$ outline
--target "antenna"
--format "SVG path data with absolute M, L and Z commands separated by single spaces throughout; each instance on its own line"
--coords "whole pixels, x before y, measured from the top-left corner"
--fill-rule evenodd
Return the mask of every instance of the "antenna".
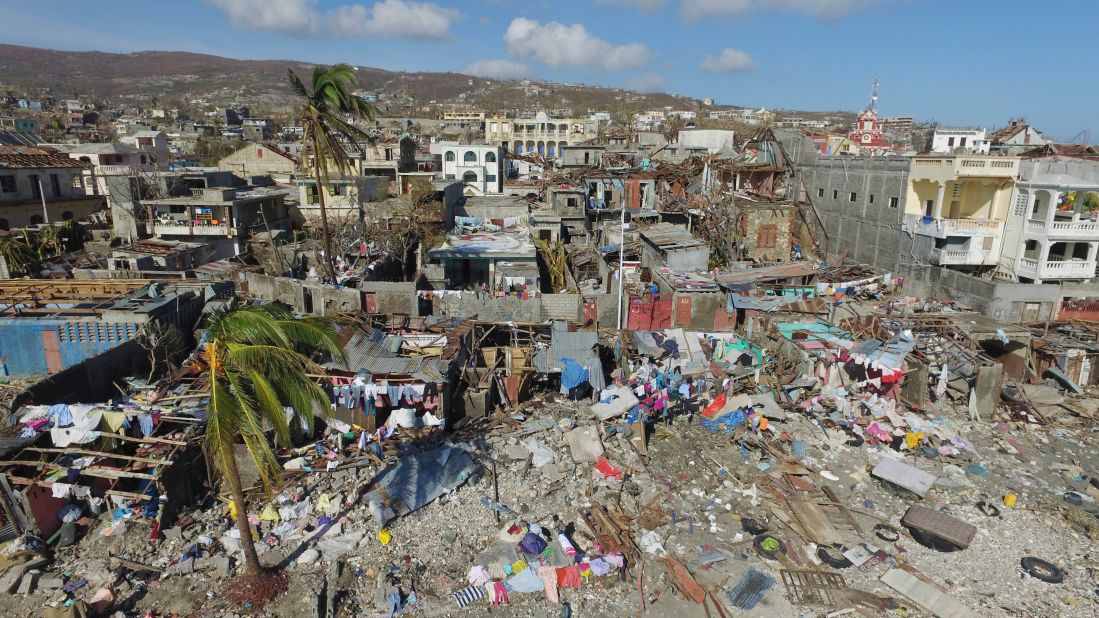
M 866 109 L 867 112 L 874 112 L 874 110 L 878 97 L 879 80 L 876 76 L 873 81 L 873 85 L 871 99 L 870 103 Z

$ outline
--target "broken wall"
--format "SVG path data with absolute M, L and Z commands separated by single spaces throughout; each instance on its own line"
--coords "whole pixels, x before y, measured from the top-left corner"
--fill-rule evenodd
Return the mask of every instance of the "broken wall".
M 789 207 L 769 207 L 755 205 L 741 209 L 739 242 L 742 256 L 757 262 L 785 262 L 789 260 L 794 248 L 795 239 L 790 230 L 794 228 L 795 210 Z

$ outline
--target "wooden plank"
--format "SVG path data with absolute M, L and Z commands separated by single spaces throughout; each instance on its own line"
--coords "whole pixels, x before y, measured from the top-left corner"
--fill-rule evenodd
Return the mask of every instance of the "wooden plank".
M 822 486 L 822 490 L 832 503 L 836 505 L 844 518 L 860 536 L 864 535 L 864 531 L 848 509 L 841 502 L 833 489 L 829 486 Z
M 147 458 L 115 454 L 106 452 L 67 448 L 26 447 L 24 450 L 44 453 L 62 453 L 88 455 L 95 456 L 147 463 L 151 465 L 170 465 L 172 462 L 168 460 Z
M 839 535 L 823 511 L 815 504 L 806 500 L 794 499 L 787 499 L 787 503 L 792 513 L 808 536 L 807 540 L 824 545 L 834 545 L 841 541 Z
M 81 468 L 81 475 L 108 479 L 131 478 L 136 478 L 148 480 L 157 480 L 160 476 L 151 474 L 128 472 L 103 468 L 93 468 Z M 48 462 L 29 460 L 11 460 L 9 461 L 0 462 L 0 466 L 15 466 L 24 465 L 63 471 L 68 471 L 67 467 L 62 466 Z

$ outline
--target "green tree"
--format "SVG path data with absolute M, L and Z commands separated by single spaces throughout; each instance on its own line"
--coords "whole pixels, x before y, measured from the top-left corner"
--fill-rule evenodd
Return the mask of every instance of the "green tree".
M 357 120 L 375 120 L 375 109 L 370 103 L 352 93 L 358 83 L 354 70 L 348 64 L 339 64 L 331 67 L 317 66 L 313 72 L 309 89 L 292 69 L 288 69 L 288 80 L 291 88 L 298 99 L 295 114 L 304 131 L 304 141 L 313 158 L 311 168 L 316 184 L 325 254 L 326 267 L 331 281 L 336 281 L 333 250 L 327 216 L 324 186 L 329 177 L 330 165 L 344 175 L 352 168 L 347 146 L 359 149 L 361 144 L 372 140 L 368 134 L 352 123 Z M 345 121 L 348 116 L 352 122 Z
M 35 250 L 29 242 L 26 236 L 20 237 L 13 234 L 7 234 L 0 237 L 0 255 L 6 262 L 9 274 L 16 271 L 21 271 L 29 264 L 36 260 L 37 256 Z
M 237 523 L 245 560 L 245 576 L 258 577 L 262 572 L 247 515 L 247 506 L 233 445 L 240 439 L 257 467 L 262 484 L 269 492 L 274 488 L 281 470 L 265 434 L 265 425 L 273 429 L 276 443 L 284 447 L 290 445 L 292 428 L 304 419 L 311 434 L 314 408 L 329 410 L 328 394 L 309 376 L 324 373 L 314 357 L 321 353 L 344 357 L 331 319 L 315 317 L 294 318 L 288 310 L 276 305 L 233 305 L 214 312 L 207 322 L 206 340 L 198 364 L 207 374 L 209 386 L 205 448 L 229 487 L 237 515 Z M 288 420 L 284 407 L 292 407 L 293 417 Z

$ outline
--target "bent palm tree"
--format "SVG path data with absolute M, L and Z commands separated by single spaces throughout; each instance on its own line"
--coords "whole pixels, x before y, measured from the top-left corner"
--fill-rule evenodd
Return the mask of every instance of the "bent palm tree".
M 207 373 L 209 384 L 205 446 L 215 465 L 230 487 L 248 576 L 257 576 L 262 572 L 247 515 L 247 505 L 234 453 L 234 443 L 240 437 L 254 461 L 265 489 L 273 488 L 281 470 L 265 435 L 267 428 L 273 429 L 276 441 L 281 447 L 290 445 L 291 426 L 304 420 L 311 434 L 314 406 L 326 411 L 330 408 L 327 394 L 310 376 L 324 371 L 312 358 L 318 351 L 343 357 L 331 319 L 313 317 L 296 319 L 287 310 L 275 305 L 231 306 L 212 313 L 207 325 L 206 342 L 198 360 L 198 366 Z M 288 406 L 293 412 L 290 419 L 285 411 Z
M 311 89 L 306 86 L 292 69 L 288 69 L 288 80 L 292 89 L 299 99 L 296 114 L 304 132 L 304 140 L 313 157 L 312 169 L 320 211 L 326 266 L 330 278 L 335 283 L 336 276 L 330 231 L 328 225 L 323 182 L 329 181 L 329 164 L 345 175 L 351 167 L 347 146 L 359 149 L 361 144 L 371 139 L 367 133 L 353 124 L 357 120 L 374 120 L 376 110 L 370 103 L 352 93 L 358 82 L 353 69 L 348 64 L 339 64 L 331 67 L 318 66 L 313 70 Z

